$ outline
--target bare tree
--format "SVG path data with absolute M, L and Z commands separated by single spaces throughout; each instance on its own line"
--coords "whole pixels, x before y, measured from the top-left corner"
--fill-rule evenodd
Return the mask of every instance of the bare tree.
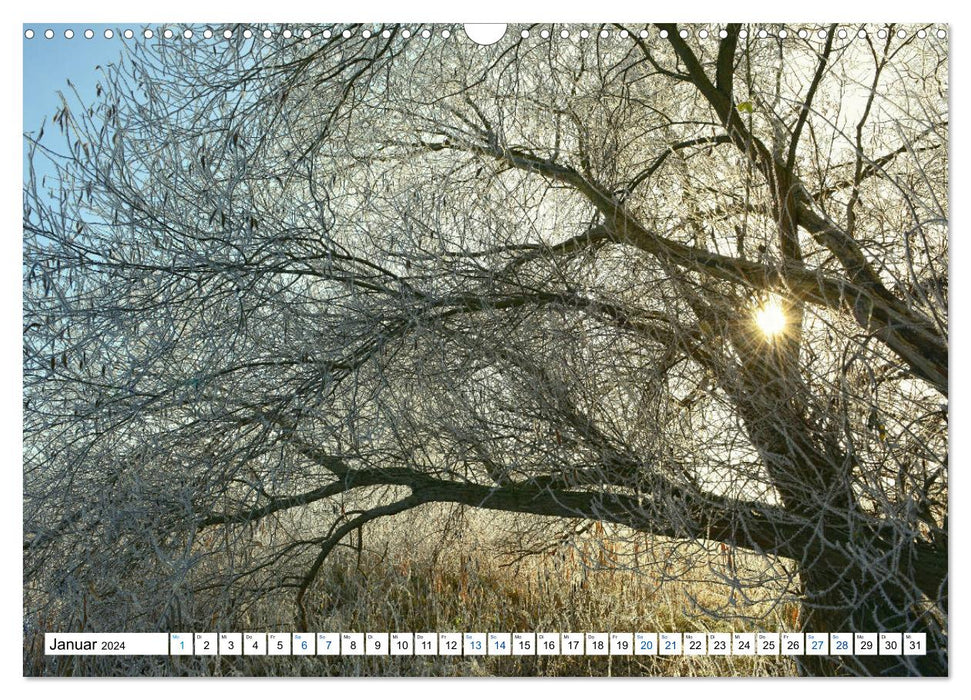
M 369 522 L 434 503 L 601 522 L 722 549 L 755 553 L 765 565 L 752 590 L 772 579 L 803 604 L 800 624 L 810 631 L 915 631 L 928 633 L 928 656 L 801 657 L 804 673 L 937 674 L 947 673 L 947 45 L 915 27 L 783 27 L 696 27 L 567 27 L 571 37 L 512 34 L 491 48 L 471 44 L 456 27 L 428 26 L 429 38 L 397 26 L 314 26 L 311 39 L 245 39 L 237 26 L 230 41 L 144 41 L 102 75 L 98 103 L 80 108 L 68 98 L 52 120 L 64 137 L 57 150 L 27 138 L 33 156 L 57 170 L 46 186 L 31 176 L 24 190 L 25 607 L 28 617 L 56 628 L 84 617 L 136 630 L 175 629 L 186 619 L 231 619 L 280 596 L 294 604 L 296 626 L 313 628 L 314 583 L 332 550 Z

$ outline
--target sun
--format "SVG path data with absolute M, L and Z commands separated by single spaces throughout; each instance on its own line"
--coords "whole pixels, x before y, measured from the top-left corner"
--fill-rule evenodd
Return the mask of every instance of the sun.
M 786 316 L 781 301 L 776 297 L 771 297 L 756 309 L 754 313 L 754 320 L 757 327 L 767 339 L 772 340 L 784 332 L 787 322 Z

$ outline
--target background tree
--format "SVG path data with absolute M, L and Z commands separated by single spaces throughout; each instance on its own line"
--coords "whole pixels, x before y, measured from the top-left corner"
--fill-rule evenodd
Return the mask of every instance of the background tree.
M 748 550 L 764 560 L 764 583 L 789 571 L 785 591 L 802 601 L 801 626 L 810 631 L 920 631 L 928 633 L 927 657 L 800 657 L 808 673 L 947 673 L 947 61 L 944 43 L 892 25 L 857 36 L 858 27 L 750 28 L 659 27 L 590 26 L 588 38 L 510 34 L 493 48 L 473 45 L 455 27 L 406 37 L 402 27 L 318 26 L 308 40 L 232 39 L 215 45 L 163 39 L 135 44 L 123 63 L 105 69 L 97 103 L 80 109 L 67 99 L 52 120 L 65 139 L 56 151 L 28 138 L 32 159 L 47 158 L 57 170 L 50 188 L 30 177 L 24 192 L 25 603 L 27 614 L 56 628 L 78 614 L 129 629 L 176 629 L 191 608 L 230 620 L 266 600 L 289 600 L 297 627 L 312 629 L 314 585 L 330 552 L 367 523 L 433 503 L 617 524 L 641 533 Z

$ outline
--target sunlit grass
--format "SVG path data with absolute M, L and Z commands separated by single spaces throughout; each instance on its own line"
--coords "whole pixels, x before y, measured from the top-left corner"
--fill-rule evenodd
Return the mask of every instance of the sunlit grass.
M 733 577 L 744 579 L 764 566 L 759 558 L 738 553 L 731 571 L 719 549 L 713 546 L 710 557 L 687 558 L 676 543 L 629 537 L 622 541 L 600 534 L 579 541 L 575 548 L 559 549 L 520 559 L 503 551 L 508 543 L 493 535 L 490 518 L 473 518 L 475 533 L 457 534 L 445 540 L 422 537 L 422 532 L 383 522 L 367 532 L 361 554 L 344 546 L 334 552 L 307 598 L 310 630 L 325 632 L 679 632 L 784 631 L 798 629 L 798 607 L 770 587 L 742 592 L 731 584 Z M 28 663 L 31 675 L 130 675 L 313 676 L 792 676 L 797 671 L 791 658 L 763 656 L 694 656 L 372 657 L 358 656 L 268 657 L 179 657 L 127 660 L 111 657 L 44 657 L 38 648 Z M 293 631 L 296 617 L 291 594 L 283 593 L 238 613 L 231 619 L 199 621 L 197 631 L 220 630 Z

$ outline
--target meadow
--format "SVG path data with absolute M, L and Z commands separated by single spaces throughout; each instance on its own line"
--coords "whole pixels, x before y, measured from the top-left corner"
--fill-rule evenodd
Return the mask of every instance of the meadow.
M 373 526 L 333 553 L 308 601 L 312 631 L 598 632 L 789 631 L 799 626 L 798 605 L 783 598 L 771 585 L 753 586 L 751 581 L 765 576 L 766 562 L 756 556 L 727 552 L 721 546 L 658 540 L 580 520 L 570 525 L 571 538 L 550 537 L 549 524 L 541 519 L 456 511 L 448 516 L 426 510 L 403 519 Z M 797 674 L 791 658 L 757 656 L 697 656 L 375 657 L 353 656 L 273 657 L 79 657 L 54 659 L 28 654 L 35 640 L 25 659 L 31 675 L 315 676 L 785 676 Z M 294 609 L 282 595 L 199 631 L 294 631 Z

